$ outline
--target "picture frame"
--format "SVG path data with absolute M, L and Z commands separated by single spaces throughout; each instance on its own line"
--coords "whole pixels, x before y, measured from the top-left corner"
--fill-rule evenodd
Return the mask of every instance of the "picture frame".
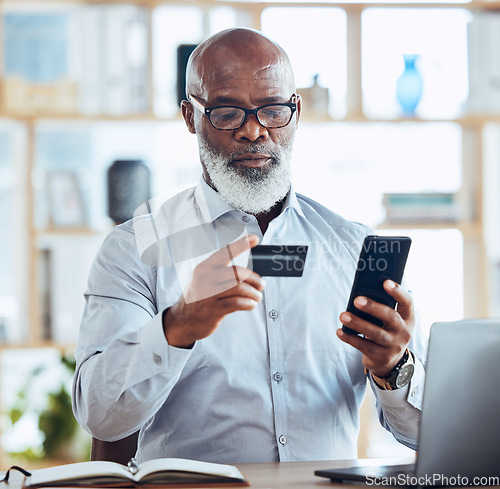
M 50 226 L 56 228 L 65 228 L 86 227 L 87 223 L 87 219 L 82 190 L 79 185 L 77 175 L 72 171 L 52 171 L 47 174 L 47 185 Z

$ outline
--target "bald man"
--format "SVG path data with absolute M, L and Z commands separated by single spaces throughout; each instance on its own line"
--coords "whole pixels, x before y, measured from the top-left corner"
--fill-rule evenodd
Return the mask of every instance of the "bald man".
M 198 46 L 187 63 L 187 100 L 182 103 L 182 113 L 189 131 L 197 136 L 202 173 L 198 185 L 173 195 L 151 213 L 139 216 L 113 229 L 102 246 L 91 271 L 76 356 L 77 364 L 73 393 L 74 412 L 81 425 L 100 440 L 115 441 L 140 430 L 137 457 L 139 462 L 159 457 L 179 457 L 226 463 L 356 458 L 360 408 L 368 384 L 375 394 L 381 422 L 402 443 L 415 448 L 422 397 L 424 338 L 415 320 L 412 298 L 403 286 L 387 281 L 384 286 L 398 304 L 397 311 L 362 297 L 356 306 L 383 321 L 383 329 L 345 311 L 361 245 L 370 228 L 346 220 L 308 198 L 295 193 L 290 181 L 290 159 L 302 103 L 296 92 L 293 71 L 286 53 L 274 42 L 253 29 L 229 29 L 216 34 Z M 250 268 L 248 250 L 258 244 L 308 245 L 308 256 L 302 277 L 261 277 Z M 414 375 L 404 387 L 396 388 L 387 381 L 403 363 L 414 363 Z M 339 327 L 339 320 L 365 336 L 345 335 Z

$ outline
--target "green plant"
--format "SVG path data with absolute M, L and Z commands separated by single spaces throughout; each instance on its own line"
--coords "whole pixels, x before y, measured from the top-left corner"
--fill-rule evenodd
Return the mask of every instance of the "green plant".
M 36 424 L 39 434 L 37 438 L 41 443 L 35 442 L 22 450 L 8 453 L 15 456 L 21 456 L 30 460 L 68 456 L 68 447 L 81 431 L 76 420 L 73 416 L 71 402 L 71 382 L 75 369 L 75 362 L 71 357 L 61 354 L 59 362 L 37 366 L 30 374 L 23 386 L 17 394 L 15 402 L 8 414 L 13 430 L 22 424 L 32 424 L 36 419 Z M 88 446 L 81 449 L 81 453 L 88 452 Z

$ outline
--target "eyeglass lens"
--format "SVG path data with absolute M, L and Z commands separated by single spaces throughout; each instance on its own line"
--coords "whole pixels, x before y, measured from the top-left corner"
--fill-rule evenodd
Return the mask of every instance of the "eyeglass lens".
M 276 128 L 285 126 L 289 123 L 292 115 L 292 109 L 288 106 L 276 105 L 273 105 L 260 108 L 257 112 L 257 118 L 260 124 L 267 128 Z M 245 119 L 245 111 L 239 108 L 231 107 L 220 107 L 212 110 L 210 114 L 210 119 L 215 128 L 222 129 L 236 129 L 242 126 Z

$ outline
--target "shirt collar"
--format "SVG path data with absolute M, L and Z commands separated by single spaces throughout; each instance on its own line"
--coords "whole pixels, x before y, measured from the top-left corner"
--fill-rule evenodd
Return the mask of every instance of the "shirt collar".
M 203 176 L 201 176 L 198 184 L 195 190 L 195 201 L 202 213 L 207 223 L 208 222 L 212 222 L 224 214 L 236 210 L 232 206 L 223 199 L 220 194 L 207 184 Z
M 290 190 L 286 200 L 285 201 L 283 208 L 282 213 L 286 211 L 287 208 L 292 209 L 296 211 L 301 217 L 305 218 L 305 215 L 303 211 L 293 187 L 293 184 L 291 184 Z
M 202 175 L 195 190 L 195 201 L 201 211 L 207 222 L 212 222 L 221 216 L 229 212 L 237 210 L 223 199 L 218 192 L 208 185 Z M 292 185 L 283 207 L 282 214 L 289 209 L 293 209 L 304 218 L 304 214 Z

